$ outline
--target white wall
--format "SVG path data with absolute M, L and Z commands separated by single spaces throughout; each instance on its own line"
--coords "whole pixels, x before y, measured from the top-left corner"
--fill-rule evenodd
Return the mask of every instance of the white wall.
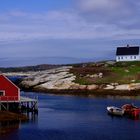
M 124 55 L 126 56 L 116 56 L 116 60 L 117 62 L 122 61 L 140 61 L 140 55 L 134 55 L 130 56 L 132 55 L 128 56 Z

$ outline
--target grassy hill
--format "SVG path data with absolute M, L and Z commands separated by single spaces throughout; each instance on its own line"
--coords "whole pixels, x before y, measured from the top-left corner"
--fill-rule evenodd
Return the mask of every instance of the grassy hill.
M 140 82 L 140 63 L 139 61 L 131 62 L 124 62 L 106 61 L 101 61 L 103 62 L 91 63 L 87 63 L 77 64 L 71 65 L 74 67 L 69 71 L 72 73 L 77 76 L 75 82 L 83 85 L 98 84 L 98 85 L 114 83 L 125 84 L 132 83 L 136 83 Z M 9 68 L 0 68 L 0 71 L 3 72 L 21 72 L 36 71 L 40 71 L 59 67 L 65 65 L 51 65 L 43 64 L 41 65 L 33 66 Z
M 122 62 L 104 61 L 106 62 L 91 63 L 80 65 L 75 65 L 71 70 L 71 72 L 75 74 L 77 78 L 76 78 L 75 82 L 77 83 L 89 85 L 90 84 L 101 84 L 116 83 L 123 84 L 132 83 L 136 83 L 140 82 L 140 62 Z

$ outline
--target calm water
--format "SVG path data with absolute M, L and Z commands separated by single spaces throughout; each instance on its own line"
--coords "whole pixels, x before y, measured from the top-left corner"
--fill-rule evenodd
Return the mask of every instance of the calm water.
M 140 137 L 140 120 L 132 120 L 128 118 L 110 117 L 112 116 L 107 115 L 106 108 L 107 106 L 112 105 L 120 106 L 126 103 L 133 103 L 140 106 L 140 99 L 136 98 L 129 99 L 125 98 L 100 98 L 94 97 L 88 98 L 84 97 L 66 96 L 62 96 L 39 94 L 35 94 L 31 92 L 24 93 L 24 95 L 34 96 L 37 95 L 39 96 L 39 112 L 38 117 L 34 118 L 28 123 L 21 124 L 11 132 L 4 136 L 0 136 L 0 140 L 27 140 L 25 139 L 34 140 L 36 139 L 41 140 L 138 140 Z

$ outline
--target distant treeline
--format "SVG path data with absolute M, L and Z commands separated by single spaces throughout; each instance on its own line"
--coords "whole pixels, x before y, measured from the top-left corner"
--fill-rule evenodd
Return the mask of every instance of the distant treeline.
M 62 65 L 56 65 L 43 64 L 41 65 L 31 66 L 17 67 L 13 67 L 5 68 L 1 67 L 0 69 L 0 72 L 21 72 L 36 71 L 40 71 L 49 69 L 54 68 L 60 67 Z

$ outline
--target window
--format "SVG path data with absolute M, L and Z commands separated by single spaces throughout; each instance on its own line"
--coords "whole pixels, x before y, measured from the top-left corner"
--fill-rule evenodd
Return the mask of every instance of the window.
M 123 56 L 120 58 L 123 59 Z
M 120 60 L 120 57 L 117 58 Z
M 130 55 L 130 59 L 133 59 L 132 55 L 131 57 Z
M 134 56 L 134 59 L 136 59 L 136 56 Z
M 0 96 L 4 96 L 4 91 L 0 91 Z

